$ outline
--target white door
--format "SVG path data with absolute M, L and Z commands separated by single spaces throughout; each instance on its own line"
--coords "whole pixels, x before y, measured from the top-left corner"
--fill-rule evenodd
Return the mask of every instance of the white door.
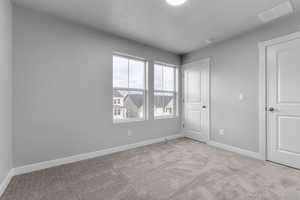
M 268 99 L 268 115 L 267 113 L 268 121 L 268 130 L 267 143 L 268 147 L 267 155 L 268 160 L 272 161 L 300 169 L 300 37 L 296 38 L 267 47 L 267 69 Z
M 210 75 L 210 59 L 205 59 L 197 62 L 192 63 L 184 65 L 182 69 L 183 71 L 183 125 L 184 123 L 183 129 L 185 136 L 197 140 L 205 142 L 209 141 L 209 111 L 210 107 L 209 103 L 210 89 L 209 91 Z

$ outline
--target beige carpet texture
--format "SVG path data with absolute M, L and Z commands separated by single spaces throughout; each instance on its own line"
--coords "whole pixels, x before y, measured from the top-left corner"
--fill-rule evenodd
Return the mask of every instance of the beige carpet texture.
M 287 167 L 269 162 L 260 161 L 237 154 L 212 147 L 202 143 L 187 139 L 178 139 L 163 143 L 155 144 L 88 160 L 61 166 L 14 177 L 0 200 L 300 200 L 300 171 Z

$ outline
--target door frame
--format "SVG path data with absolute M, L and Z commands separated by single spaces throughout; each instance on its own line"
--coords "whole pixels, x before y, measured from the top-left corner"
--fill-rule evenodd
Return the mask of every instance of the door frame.
M 258 44 L 259 52 L 259 113 L 258 111 L 259 117 L 259 151 L 260 159 L 264 160 L 268 160 L 267 153 L 267 145 L 268 137 L 267 139 L 268 131 L 267 109 L 268 105 L 268 95 L 267 72 L 267 48 L 270 46 L 278 44 L 292 40 L 298 38 L 300 38 L 300 32 L 296 32 L 283 36 L 279 37 L 269 40 L 261 42 Z
M 184 87 L 185 87 L 184 83 L 185 79 L 184 72 L 184 68 L 193 65 L 202 64 L 206 62 L 207 63 L 208 63 L 209 74 L 208 91 L 208 98 L 209 98 L 207 103 L 208 115 L 207 113 L 208 123 L 208 143 L 211 139 L 211 108 L 210 110 L 211 102 L 211 57 L 207 57 L 199 60 L 187 63 L 181 66 L 181 89 L 182 93 L 181 97 L 182 111 L 181 120 L 182 124 L 181 127 L 182 131 L 181 131 L 185 138 L 186 136 L 186 134 L 184 132 L 184 124 L 185 110 L 184 101 L 185 95 L 185 91 Z

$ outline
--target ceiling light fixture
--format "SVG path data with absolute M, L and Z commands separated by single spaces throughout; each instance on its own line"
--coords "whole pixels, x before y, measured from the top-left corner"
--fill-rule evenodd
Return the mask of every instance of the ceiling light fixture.
M 169 5 L 174 6 L 179 6 L 185 3 L 187 0 L 166 0 Z

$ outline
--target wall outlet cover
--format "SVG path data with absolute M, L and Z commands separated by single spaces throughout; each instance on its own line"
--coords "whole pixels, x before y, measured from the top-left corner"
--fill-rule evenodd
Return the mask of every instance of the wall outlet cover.
M 131 130 L 128 130 L 127 134 L 129 137 L 133 135 L 131 134 L 133 134 Z
M 225 130 L 224 129 L 220 129 L 219 132 L 220 135 L 224 135 L 225 134 Z

